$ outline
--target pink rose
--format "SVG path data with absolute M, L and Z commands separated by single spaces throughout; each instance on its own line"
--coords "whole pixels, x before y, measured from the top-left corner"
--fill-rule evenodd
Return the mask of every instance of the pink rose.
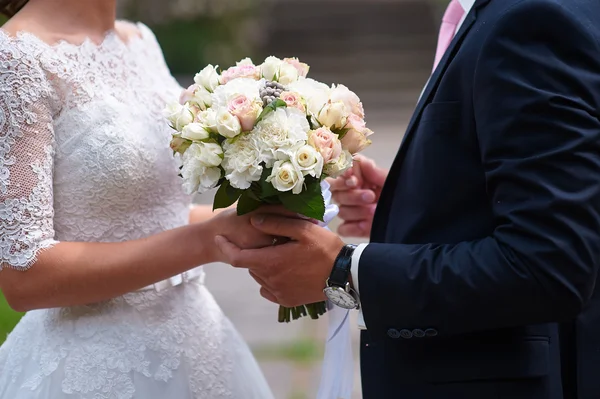
M 364 119 L 355 114 L 351 114 L 348 119 L 348 122 L 345 128 L 349 129 L 341 140 L 343 148 L 348 151 L 353 155 L 362 151 L 371 144 L 371 141 L 366 138 L 374 132 L 367 128 Z
M 331 90 L 330 99 L 331 102 L 335 102 L 340 101 L 344 103 L 349 111 L 354 114 L 361 118 L 365 118 L 363 106 L 358 96 L 353 92 L 343 85 L 338 85 Z
M 184 90 L 182 92 L 179 99 L 179 103 L 182 105 L 186 105 L 185 104 L 193 99 L 196 91 L 198 87 L 196 84 L 193 84 Z
M 251 64 L 242 64 L 235 66 L 228 69 L 221 74 L 221 84 L 225 84 L 230 81 L 234 79 L 241 78 L 248 78 L 258 80 L 260 77 L 260 73 L 259 69 L 255 66 Z
M 303 103 L 302 98 L 299 93 L 293 92 L 285 91 L 280 94 L 279 99 L 283 100 L 287 105 L 287 107 L 296 108 L 306 113 L 306 109 Z
M 309 131 L 308 144 L 315 148 L 322 156 L 325 164 L 326 164 L 339 158 L 342 152 L 342 146 L 336 134 L 332 132 L 329 128 L 322 127 L 318 129 L 310 132 Z
M 239 94 L 228 102 L 228 111 L 239 119 L 243 132 L 251 131 L 254 127 L 254 125 L 262 109 L 261 105 L 248 99 L 244 94 Z
M 302 63 L 296 58 L 285 58 L 283 61 L 291 65 L 296 68 L 297 71 L 299 76 L 306 77 L 309 71 L 310 67 L 306 63 Z

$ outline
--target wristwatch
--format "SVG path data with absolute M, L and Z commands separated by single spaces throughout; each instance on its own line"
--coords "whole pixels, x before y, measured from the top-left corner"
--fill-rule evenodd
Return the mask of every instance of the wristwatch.
M 324 290 L 326 297 L 336 306 L 346 309 L 360 309 L 360 301 L 358 293 L 351 287 L 349 280 L 351 269 L 352 258 L 356 245 L 345 245 L 337 256 L 330 276 L 327 281 Z

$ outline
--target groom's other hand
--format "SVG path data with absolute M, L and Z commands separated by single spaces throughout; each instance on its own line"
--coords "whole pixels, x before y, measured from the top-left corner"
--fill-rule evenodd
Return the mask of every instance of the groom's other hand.
M 369 237 L 375 211 L 383 186 L 388 174 L 387 170 L 377 167 L 373 160 L 359 155 L 355 159 L 354 166 L 339 178 L 329 180 L 334 201 L 339 204 L 340 209 L 339 216 L 344 222 L 338 227 L 338 233 L 343 236 L 358 237 Z
M 309 221 L 277 215 L 257 214 L 252 217 L 251 222 L 255 228 L 265 234 L 277 237 L 287 237 L 291 240 L 284 244 L 258 249 L 242 249 L 223 236 L 217 236 L 215 242 L 229 263 L 235 267 L 250 269 L 251 276 L 262 286 L 261 295 L 271 301 L 289 307 L 326 300 L 323 291 L 330 274 L 336 257 L 344 245 L 339 236 Z

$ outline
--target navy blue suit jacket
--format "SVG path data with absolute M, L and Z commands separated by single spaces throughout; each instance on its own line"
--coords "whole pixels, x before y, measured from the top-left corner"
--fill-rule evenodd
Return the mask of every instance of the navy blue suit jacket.
M 477 0 L 421 97 L 383 191 L 373 223 L 372 242 L 361 255 L 359 274 L 360 290 L 367 330 L 362 333 L 361 352 L 364 398 L 371 399 L 600 399 L 600 288 L 596 288 L 600 256 L 600 0 Z

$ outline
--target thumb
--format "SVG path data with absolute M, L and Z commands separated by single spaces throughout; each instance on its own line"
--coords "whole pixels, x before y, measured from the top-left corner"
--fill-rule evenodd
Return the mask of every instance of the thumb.
M 258 214 L 251 217 L 251 224 L 257 229 L 266 234 L 278 237 L 286 237 L 296 241 L 300 241 L 308 230 L 315 226 L 312 222 L 300 219 L 264 214 Z
M 387 173 L 384 169 L 377 167 L 373 160 L 368 158 L 363 157 L 360 161 L 360 167 L 362 176 L 365 182 L 379 187 L 383 186 L 387 177 Z
M 217 235 L 214 240 L 215 243 L 218 249 L 221 253 L 221 258 L 225 258 L 220 260 L 230 264 L 234 265 L 235 261 L 239 255 L 242 250 L 226 238 L 222 236 Z

